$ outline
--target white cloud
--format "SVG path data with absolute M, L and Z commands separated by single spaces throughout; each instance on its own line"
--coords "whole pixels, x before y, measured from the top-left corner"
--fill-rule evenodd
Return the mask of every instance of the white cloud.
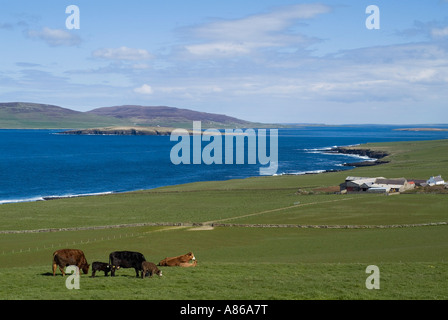
M 284 7 L 269 13 L 249 16 L 241 19 L 217 21 L 194 28 L 190 29 L 193 36 L 199 39 L 201 39 L 202 43 L 184 46 L 189 53 L 200 56 L 208 56 L 215 53 L 218 56 L 241 55 L 250 53 L 255 49 L 260 48 L 292 46 L 296 46 L 310 41 L 311 40 L 297 33 L 291 33 L 288 29 L 294 25 L 298 20 L 308 19 L 330 11 L 330 7 L 320 4 L 302 4 Z
M 238 54 L 245 54 L 249 53 L 251 49 L 255 45 L 248 43 L 242 43 L 220 42 L 212 43 L 193 45 L 186 46 L 187 51 L 194 55 L 207 56 L 209 55 L 226 56 Z
M 194 31 L 198 36 L 213 39 L 230 39 L 244 41 L 252 40 L 262 38 L 268 33 L 282 31 L 293 24 L 296 20 L 312 18 L 320 14 L 329 12 L 330 8 L 324 5 L 318 4 L 303 4 L 299 5 L 294 5 L 282 8 L 266 14 L 253 15 L 245 18 L 225 21 L 218 21 L 198 28 Z
M 64 30 L 58 29 L 52 29 L 45 26 L 41 31 L 31 30 L 27 32 L 28 37 L 45 41 L 48 45 L 53 46 L 75 46 L 81 44 L 81 38 L 73 33 Z
M 92 54 L 94 57 L 107 59 L 112 60 L 127 60 L 131 61 L 144 60 L 148 60 L 152 58 L 152 56 L 147 50 L 141 49 L 130 48 L 124 46 L 117 48 L 106 48 L 95 50 Z
M 448 27 L 444 27 L 446 28 L 435 28 L 431 30 L 431 35 L 434 37 L 447 37 L 448 35 Z
M 140 94 L 146 95 L 150 95 L 153 94 L 153 90 L 152 87 L 146 84 L 145 84 L 140 87 L 134 89 L 134 92 Z
M 143 63 L 138 63 L 133 65 L 132 64 L 132 68 L 136 70 L 143 70 L 148 69 L 151 67 L 147 64 Z

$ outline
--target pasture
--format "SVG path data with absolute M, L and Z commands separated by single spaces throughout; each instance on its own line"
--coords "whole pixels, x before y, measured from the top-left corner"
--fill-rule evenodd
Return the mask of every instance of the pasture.
M 393 196 L 370 194 L 354 194 L 342 195 L 320 192 L 320 188 L 339 185 L 347 175 L 422 178 L 440 174 L 448 179 L 448 141 L 406 142 L 386 144 L 369 144 L 368 148 L 377 148 L 391 152 L 390 164 L 315 175 L 263 177 L 216 182 L 203 182 L 128 193 L 27 203 L 0 205 L 0 231 L 19 231 L 56 228 L 42 232 L 0 233 L 0 299 L 130 299 L 198 300 L 205 299 L 292 300 L 305 299 L 448 299 L 448 225 L 427 225 L 448 222 L 448 198 L 446 194 L 404 194 Z M 114 279 L 99 273 L 96 278 L 81 274 L 80 290 L 67 290 L 64 279 L 59 272 L 53 277 L 51 271 L 52 252 L 62 248 L 77 248 L 83 250 L 89 263 L 96 261 L 107 262 L 109 253 L 118 250 L 129 250 L 142 252 L 148 261 L 157 263 L 164 258 L 193 251 L 198 261 L 197 268 L 162 267 L 164 276 L 145 279 L 135 278 L 134 269 L 120 269 Z M 380 270 L 380 290 L 367 290 L 365 284 L 367 276 L 365 270 L 368 265 L 377 265 Z M 141 223 L 163 223 L 168 225 L 153 225 L 129 226 Z M 105 229 L 93 229 L 99 226 L 118 226 Z M 215 227 L 199 228 L 193 224 Z M 217 227 L 216 223 L 233 225 Z M 289 225 L 280 228 L 273 225 Z M 73 228 L 62 231 L 57 228 Z

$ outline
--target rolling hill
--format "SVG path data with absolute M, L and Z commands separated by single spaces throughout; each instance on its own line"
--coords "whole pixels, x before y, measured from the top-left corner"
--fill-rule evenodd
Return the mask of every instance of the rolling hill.
M 33 128 L 40 129 L 82 129 L 100 127 L 127 126 L 151 126 L 170 127 L 191 128 L 193 121 L 202 121 L 202 128 L 235 128 L 261 126 L 267 125 L 255 123 L 224 115 L 209 113 L 171 107 L 159 106 L 155 107 L 130 105 L 98 108 L 87 112 L 81 112 L 53 105 L 22 102 L 10 102 L 8 103 L 0 103 L 0 128 L 7 129 L 19 129 L 17 128 L 29 129 Z
M 164 106 L 154 106 L 150 107 L 133 105 L 120 106 L 100 108 L 90 111 L 87 113 L 100 116 L 113 117 L 118 119 L 130 121 L 135 125 L 171 127 L 184 127 L 191 128 L 193 121 L 201 121 L 204 127 L 245 127 L 254 125 L 251 122 L 220 114 L 216 114 Z
M 43 104 L 20 102 L 14 102 L 10 103 L 0 103 L 0 128 L 7 129 L 35 129 L 85 128 L 96 126 L 103 126 L 124 125 L 129 123 L 126 121 L 111 117 L 100 116 L 83 112 L 76 111 L 58 106 Z

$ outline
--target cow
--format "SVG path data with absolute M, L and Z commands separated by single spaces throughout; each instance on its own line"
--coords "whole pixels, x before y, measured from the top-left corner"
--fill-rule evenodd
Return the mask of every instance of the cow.
M 72 265 L 76 266 L 86 274 L 88 274 L 89 266 L 85 257 L 83 251 L 76 249 L 63 249 L 53 252 L 53 263 L 52 265 L 53 275 L 54 277 L 56 273 L 56 269 L 59 265 L 60 272 L 61 271 L 63 276 L 65 276 L 64 268 L 67 266 Z
M 134 268 L 136 272 L 136 277 L 139 277 L 139 271 L 142 271 L 142 262 L 146 261 L 145 257 L 141 253 L 137 252 L 127 251 L 118 251 L 110 253 L 109 258 L 109 263 L 111 266 L 111 277 L 115 276 L 115 270 L 121 268 Z
M 157 274 L 160 278 L 162 275 L 162 271 L 158 269 L 156 265 L 154 263 L 146 261 L 142 262 L 142 271 L 141 276 L 143 280 L 148 273 L 151 278 L 153 274 Z
M 111 270 L 111 266 L 109 264 L 102 262 L 93 262 L 92 265 L 92 273 L 91 278 L 95 277 L 96 272 L 99 271 L 104 271 L 106 278 Z
M 195 267 L 197 264 L 196 258 L 192 252 L 187 252 L 189 253 L 180 256 L 168 258 L 166 258 L 159 262 L 158 266 L 170 266 L 191 267 Z M 188 262 L 192 259 L 193 263 Z

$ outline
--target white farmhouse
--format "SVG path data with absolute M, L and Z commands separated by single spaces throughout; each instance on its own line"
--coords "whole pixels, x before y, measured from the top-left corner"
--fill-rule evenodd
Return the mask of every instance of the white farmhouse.
M 441 175 L 437 176 L 432 176 L 427 180 L 427 184 L 430 186 L 439 185 L 444 185 L 445 183 L 445 182 L 441 177 Z

